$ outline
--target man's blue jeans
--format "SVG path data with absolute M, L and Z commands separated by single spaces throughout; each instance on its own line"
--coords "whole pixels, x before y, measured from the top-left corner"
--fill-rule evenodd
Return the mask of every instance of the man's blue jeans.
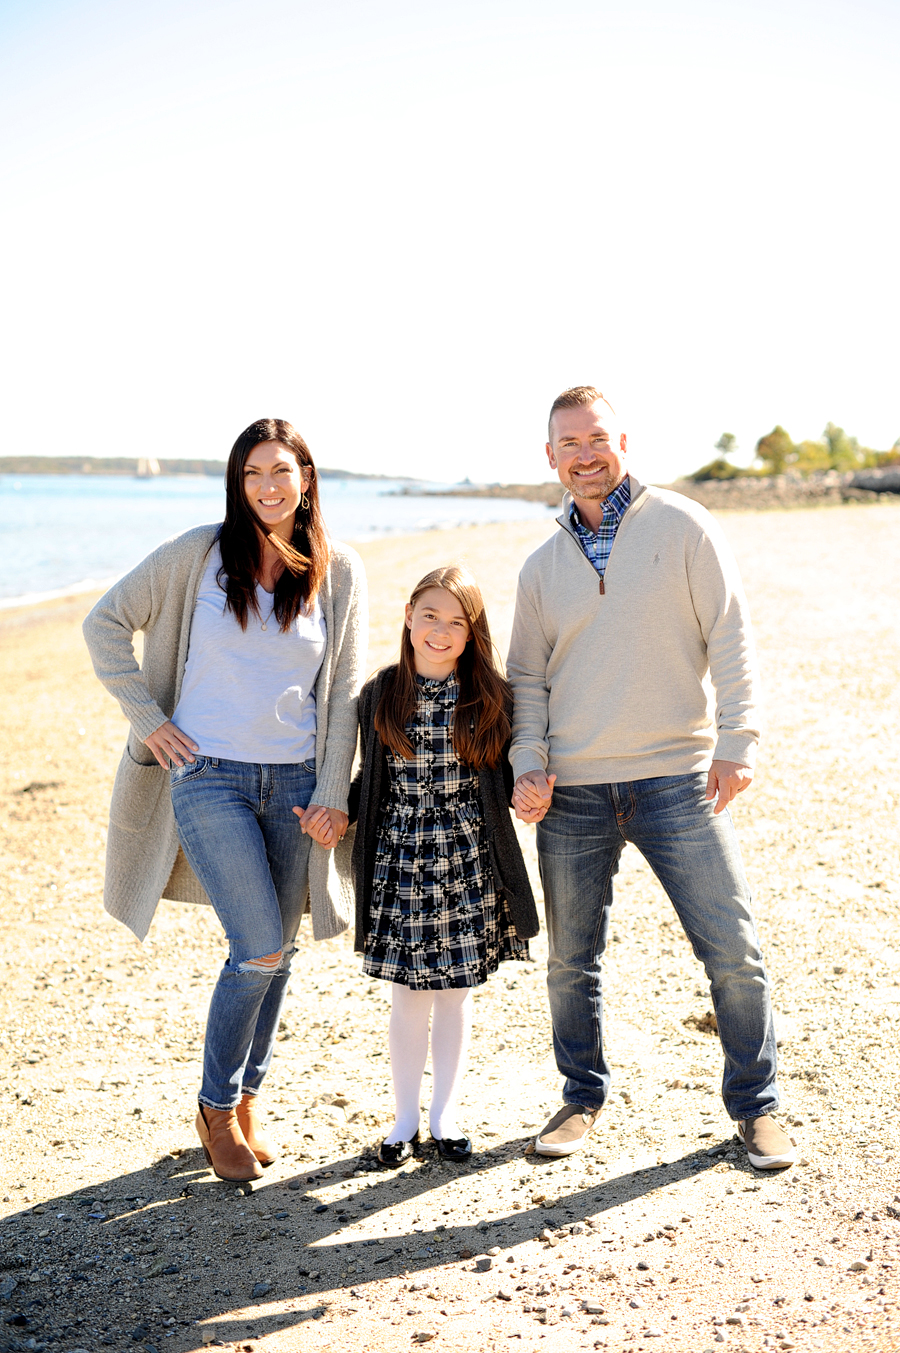
M 613 879 L 626 841 L 640 849 L 671 900 L 696 955 L 706 970 L 725 1060 L 722 1094 L 732 1120 L 753 1118 L 777 1109 L 776 1050 L 769 986 L 752 914 L 750 894 L 730 813 L 713 814 L 713 803 L 705 801 L 705 773 L 605 784 L 555 787 L 550 809 L 536 830 L 549 940 L 548 988 L 557 1065 L 565 1080 L 564 1100 L 591 1108 L 601 1108 L 609 1093 L 610 1071 L 603 1048 L 601 959 L 606 947 Z
M 210 898 L 229 943 L 229 956 L 213 991 L 207 1020 L 200 1103 L 215 1109 L 234 1108 L 244 1093 L 257 1094 L 271 1061 L 306 893 L 310 837 L 303 835 L 292 807 L 308 807 L 316 782 L 314 767 L 303 764 L 255 764 L 197 756 L 194 762 L 171 770 L 172 799 L 180 841 L 187 859 Z

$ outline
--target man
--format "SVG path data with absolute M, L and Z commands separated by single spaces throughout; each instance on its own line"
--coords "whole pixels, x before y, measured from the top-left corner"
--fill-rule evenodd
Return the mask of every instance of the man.
M 727 805 L 750 785 L 757 740 L 757 678 L 746 606 L 736 565 L 719 527 L 704 509 L 682 495 L 644 486 L 626 471 L 627 437 L 610 404 L 594 387 L 577 387 L 562 393 L 552 405 L 546 455 L 567 491 L 557 533 L 527 560 L 520 574 L 508 669 L 516 700 L 510 757 L 516 779 L 513 801 L 520 819 L 535 822 L 550 945 L 548 984 L 557 1065 L 565 1078 L 563 1108 L 544 1126 L 533 1147 L 540 1155 L 565 1156 L 581 1148 L 609 1093 L 610 1073 L 603 1050 L 601 960 L 606 944 L 613 880 L 626 841 L 637 845 L 664 887 L 708 976 L 724 1056 L 723 1099 L 755 1167 L 780 1169 L 795 1162 L 795 1147 L 771 1115 L 778 1105 L 775 1040 L 769 986 L 752 916 L 749 890 Z M 707 676 L 715 693 L 715 710 L 710 709 Z

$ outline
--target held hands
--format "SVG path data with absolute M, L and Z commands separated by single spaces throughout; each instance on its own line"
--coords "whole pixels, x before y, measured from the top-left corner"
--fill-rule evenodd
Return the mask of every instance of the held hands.
M 714 760 L 709 770 L 705 797 L 708 802 L 718 795 L 717 803 L 713 811 L 715 815 L 720 814 L 737 795 L 749 787 L 753 779 L 753 773 L 751 769 L 739 763 L 721 760 Z
M 518 820 L 530 823 L 537 823 L 543 819 L 551 804 L 554 783 L 557 778 L 555 774 L 547 775 L 542 771 L 530 771 L 518 777 L 513 792 L 512 801 Z
M 333 849 L 344 836 L 348 828 L 349 818 L 347 814 L 339 810 L 311 804 L 304 810 L 296 806 L 291 810 L 299 817 L 301 830 L 320 845 L 328 849 Z
M 199 750 L 198 745 L 169 720 L 144 739 L 144 744 L 150 749 L 160 766 L 168 770 L 172 766 L 181 767 L 185 762 L 193 763 L 195 759 L 193 753 Z

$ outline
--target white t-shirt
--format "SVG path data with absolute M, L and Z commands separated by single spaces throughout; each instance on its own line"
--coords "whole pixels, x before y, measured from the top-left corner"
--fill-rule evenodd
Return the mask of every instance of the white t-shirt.
M 211 550 L 192 617 L 188 656 L 179 701 L 171 721 L 198 744 L 200 755 L 244 762 L 285 764 L 314 760 L 316 724 L 315 683 L 324 658 L 327 630 L 318 598 L 308 615 L 301 614 L 284 633 L 273 613 L 273 596 L 257 585 L 259 617 L 250 612 L 244 631 L 231 611 L 225 609 L 226 596 L 215 579 L 222 562 L 218 544 Z

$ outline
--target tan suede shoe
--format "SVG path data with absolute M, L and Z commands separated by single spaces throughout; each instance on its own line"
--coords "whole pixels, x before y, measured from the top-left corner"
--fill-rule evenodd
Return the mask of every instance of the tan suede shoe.
M 582 1148 L 600 1113 L 599 1109 L 587 1109 L 577 1104 L 566 1104 L 548 1122 L 534 1142 L 534 1152 L 545 1156 L 563 1156 L 575 1153 Z
M 218 1110 L 201 1104 L 196 1119 L 196 1128 L 208 1163 L 218 1178 L 231 1182 L 247 1182 L 262 1177 L 262 1170 L 255 1156 L 248 1146 L 242 1132 L 234 1109 Z
M 257 1096 L 244 1093 L 236 1109 L 238 1123 L 248 1146 L 260 1164 L 265 1167 L 274 1163 L 278 1155 L 278 1147 L 267 1135 L 258 1111 Z

